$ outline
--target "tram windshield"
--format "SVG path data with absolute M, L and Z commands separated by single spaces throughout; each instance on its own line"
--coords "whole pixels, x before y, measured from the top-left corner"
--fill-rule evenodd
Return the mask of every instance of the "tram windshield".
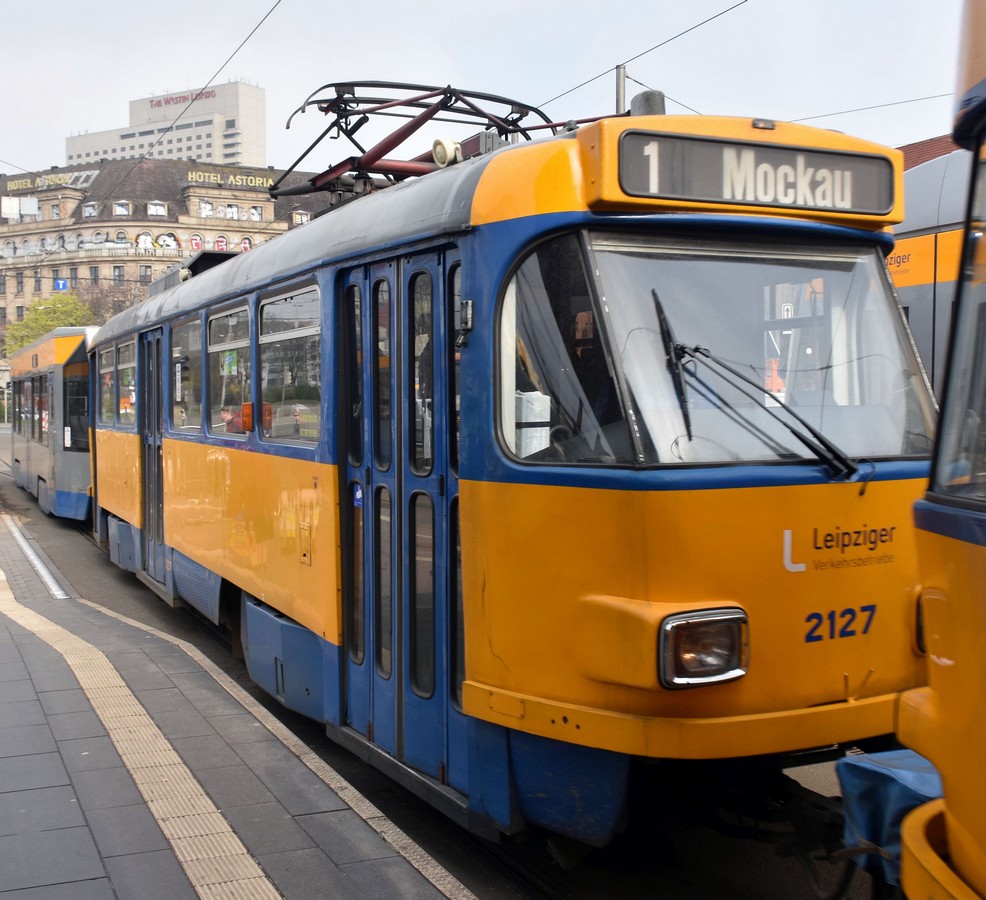
M 876 247 L 687 239 L 601 233 L 563 235 L 540 245 L 521 262 L 505 293 L 500 322 L 500 425 L 506 444 L 516 456 L 530 461 L 608 464 L 704 464 L 819 459 L 836 475 L 854 470 L 853 459 L 927 457 L 931 450 L 935 417 L 933 399 L 902 322 Z
M 986 355 L 983 351 L 986 346 L 986 215 L 986 148 L 980 148 L 976 169 L 971 216 L 967 232 L 961 285 L 945 406 L 942 411 L 941 438 L 933 479 L 933 490 L 977 503 L 986 503 Z

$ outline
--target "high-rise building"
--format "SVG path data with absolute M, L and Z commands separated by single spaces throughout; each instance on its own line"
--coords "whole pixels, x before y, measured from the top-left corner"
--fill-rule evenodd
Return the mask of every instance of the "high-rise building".
M 193 91 L 171 93 L 130 101 L 130 124 L 116 129 L 71 136 L 66 139 L 66 164 L 72 166 L 107 160 L 132 159 L 177 159 L 220 164 L 266 167 L 266 124 L 265 91 L 260 87 L 237 81 Z

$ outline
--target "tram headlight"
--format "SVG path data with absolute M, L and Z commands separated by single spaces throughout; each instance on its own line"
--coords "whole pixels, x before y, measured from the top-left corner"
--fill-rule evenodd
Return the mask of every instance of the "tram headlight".
M 663 687 L 673 689 L 719 683 L 736 679 L 746 674 L 749 658 L 749 632 L 747 615 L 739 608 L 688 611 L 670 616 L 661 624 L 659 653 L 660 681 Z

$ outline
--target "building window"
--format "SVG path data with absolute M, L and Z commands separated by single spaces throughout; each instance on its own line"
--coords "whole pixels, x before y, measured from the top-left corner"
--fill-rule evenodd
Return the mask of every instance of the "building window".
M 7 291 L 6 285 L 6 281 L 7 277 L 5 273 L 0 273 L 0 295 L 6 295 Z M 6 311 L 6 307 L 0 307 L 0 310 L 2 310 L 2 315 L 5 322 Z
M 17 272 L 15 275 L 15 293 L 18 295 L 23 295 L 24 291 L 24 272 Z
M 69 284 L 70 288 L 75 289 L 78 284 L 78 267 L 70 267 L 69 274 Z
M 97 204 L 94 202 L 89 202 L 82 205 L 82 214 L 84 218 L 95 217 L 97 214 Z
M 252 221 L 263 221 L 263 207 L 254 205 L 250 209 L 250 217 Z
M 51 207 L 51 218 L 54 220 L 59 220 L 61 217 L 61 207 L 59 203 L 53 203 Z
M 142 284 L 150 284 L 152 277 L 151 265 L 141 265 L 139 268 L 139 279 Z
M 20 322 L 23 321 L 24 315 L 24 308 L 21 304 L 16 307 L 16 321 Z
M 227 219 L 233 219 L 235 220 L 239 218 L 239 212 L 237 204 L 226 204 L 225 209 L 225 215 Z
M 0 327 L 6 326 L 7 322 L 7 308 L 4 306 L 0 308 Z
M 130 205 L 129 201 L 113 201 L 113 215 L 116 216 L 130 215 Z
M 310 214 L 307 212 L 295 212 L 293 215 L 294 225 L 300 225 L 308 223 L 310 220 Z
M 40 270 L 34 270 L 34 292 L 39 294 L 42 290 L 42 274 Z
M 98 266 L 89 266 L 90 282 L 93 284 L 98 284 L 100 275 Z
M 128 238 L 126 232 L 122 231 L 118 231 L 116 234 L 115 241 L 118 244 L 129 244 Z
M 124 282 L 124 266 L 120 265 L 113 265 L 113 282 L 117 285 L 122 285 Z
M 58 287 L 57 283 L 59 280 L 59 269 L 55 268 L 51 269 L 52 283 L 52 289 L 57 291 Z
M 205 200 L 199 200 L 199 215 L 202 217 L 213 217 L 213 205 L 211 201 Z
M 147 205 L 147 214 L 150 216 L 165 216 L 167 212 L 167 208 L 165 203 L 157 201 L 150 201 Z

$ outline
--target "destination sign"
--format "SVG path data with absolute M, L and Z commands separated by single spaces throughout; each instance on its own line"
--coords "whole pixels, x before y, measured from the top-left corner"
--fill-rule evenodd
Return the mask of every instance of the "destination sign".
M 627 195 L 675 200 L 765 206 L 878 215 L 889 213 L 894 204 L 894 171 L 890 160 L 877 156 L 821 151 L 769 144 L 732 142 L 629 130 L 620 137 L 619 174 L 621 188 Z

